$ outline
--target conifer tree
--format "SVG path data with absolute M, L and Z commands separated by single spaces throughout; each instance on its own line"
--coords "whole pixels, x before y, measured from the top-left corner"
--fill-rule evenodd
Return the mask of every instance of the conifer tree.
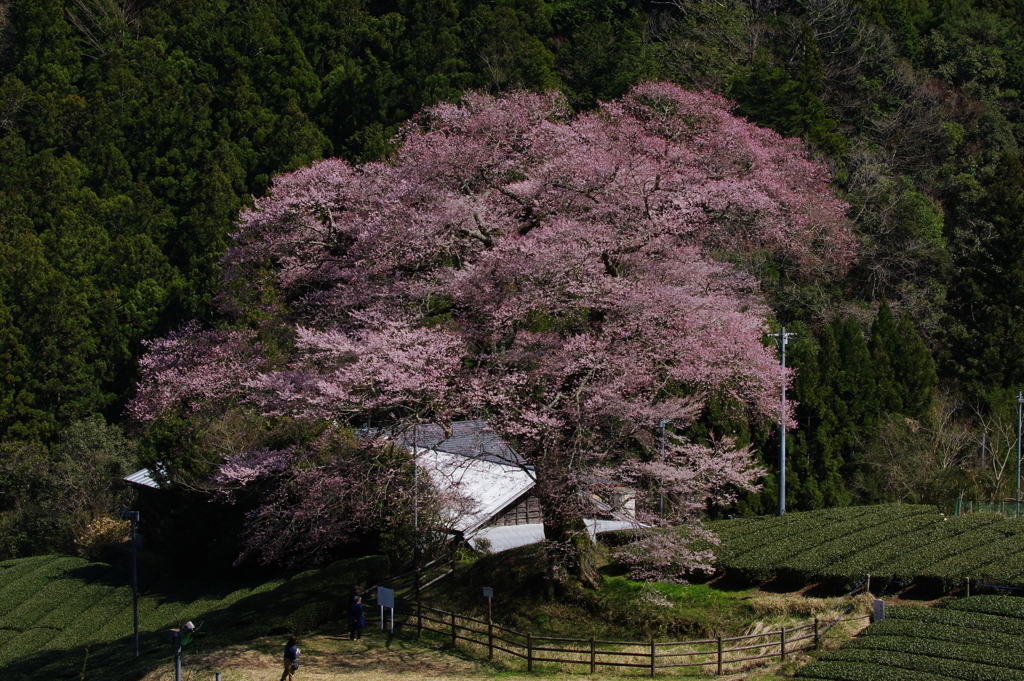
M 878 407 L 881 412 L 903 412 L 902 386 L 898 385 L 894 363 L 901 354 L 899 333 L 887 300 L 883 299 L 871 329 L 870 349 L 874 374 Z

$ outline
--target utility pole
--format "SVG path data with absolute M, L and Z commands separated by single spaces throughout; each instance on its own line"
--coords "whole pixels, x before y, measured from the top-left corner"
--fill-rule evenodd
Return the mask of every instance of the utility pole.
M 786 333 L 784 326 L 779 334 L 767 334 L 776 340 L 780 348 L 782 373 L 781 382 L 780 442 L 779 479 L 778 515 L 783 516 L 785 512 L 786 480 L 786 428 L 785 424 L 786 406 L 786 378 L 785 374 L 786 362 L 786 346 L 790 337 L 798 334 L 790 332 Z
M 1018 430 L 1017 453 L 1017 472 L 1016 495 L 1016 516 L 1020 517 L 1021 487 L 1021 457 L 1022 417 L 1022 405 L 1024 405 L 1024 391 L 1019 391 L 1018 398 Z
M 414 472 L 413 489 L 414 495 L 413 504 L 414 526 L 414 539 L 418 547 L 418 476 L 417 453 L 417 425 L 414 424 L 413 431 L 413 464 Z
M 665 427 L 670 421 L 670 419 L 663 419 L 659 422 L 660 436 L 659 463 L 663 464 L 664 460 L 665 440 Z M 664 517 L 664 487 L 663 474 L 660 481 L 659 508 L 659 516 L 662 520 Z

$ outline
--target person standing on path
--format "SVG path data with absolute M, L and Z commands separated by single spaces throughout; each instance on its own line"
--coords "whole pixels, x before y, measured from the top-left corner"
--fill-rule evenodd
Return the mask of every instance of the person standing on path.
M 365 621 L 361 597 L 356 596 L 349 612 L 350 618 L 350 639 L 355 640 L 360 639 L 362 631 L 365 625 Z
M 289 637 L 284 650 L 284 670 L 280 681 L 293 681 L 295 672 L 298 667 L 298 659 L 301 651 L 295 645 L 297 640 L 294 635 Z

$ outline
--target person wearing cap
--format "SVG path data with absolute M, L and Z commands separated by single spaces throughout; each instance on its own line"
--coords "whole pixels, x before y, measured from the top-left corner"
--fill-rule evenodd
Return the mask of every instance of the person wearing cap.
M 280 681 L 293 681 L 295 672 L 298 667 L 298 659 L 300 654 L 300 650 L 296 646 L 297 639 L 294 635 L 289 637 L 284 650 L 284 670 Z
M 350 619 L 350 639 L 355 640 L 360 639 L 362 631 L 365 625 L 365 621 L 361 597 L 355 595 L 354 602 L 349 611 Z

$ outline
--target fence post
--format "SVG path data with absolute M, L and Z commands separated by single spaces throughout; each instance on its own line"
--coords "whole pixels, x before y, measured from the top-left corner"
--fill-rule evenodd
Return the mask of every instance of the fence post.
M 655 640 L 652 636 L 650 647 L 651 662 L 650 667 L 650 673 L 651 677 L 655 677 L 656 661 L 656 647 Z
M 968 577 L 966 581 L 966 597 L 970 597 L 970 578 Z
M 820 646 L 819 623 L 818 617 L 814 617 L 814 641 L 815 649 L 818 649 Z
M 528 633 L 526 636 L 527 640 L 527 671 L 532 673 L 533 669 L 533 660 L 532 639 L 532 635 Z
M 780 655 L 781 661 L 784 661 L 786 656 L 786 628 L 782 626 L 780 634 Z
M 595 637 L 592 636 L 590 640 L 590 673 L 591 675 L 595 674 L 596 668 L 596 642 Z
M 493 661 L 493 624 L 490 620 L 488 623 L 488 659 Z
M 415 587 L 417 611 L 417 640 L 421 639 L 422 629 L 422 612 L 421 589 L 421 571 L 420 567 L 416 567 L 415 583 Z
M 871 576 L 868 572 L 866 582 L 865 593 L 871 593 Z
M 722 638 L 719 634 L 717 637 L 717 675 L 722 675 L 723 671 L 723 647 Z
M 456 613 L 455 615 L 454 610 L 451 614 L 452 643 L 452 647 L 455 648 L 457 644 Z

